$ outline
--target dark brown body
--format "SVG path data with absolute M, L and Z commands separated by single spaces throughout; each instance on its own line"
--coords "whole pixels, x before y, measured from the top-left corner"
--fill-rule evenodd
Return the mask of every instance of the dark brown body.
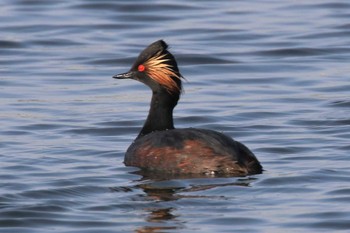
M 223 134 L 210 130 L 189 128 L 187 129 L 174 129 L 154 132 L 137 139 L 128 149 L 125 156 L 125 164 L 129 166 L 135 166 L 143 169 L 149 171 L 176 174 L 199 174 L 244 176 L 251 174 L 257 174 L 262 172 L 262 167 L 252 152 L 242 144 Z

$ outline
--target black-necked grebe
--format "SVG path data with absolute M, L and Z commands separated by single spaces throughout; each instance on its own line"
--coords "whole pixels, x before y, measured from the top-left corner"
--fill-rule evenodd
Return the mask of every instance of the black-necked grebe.
M 151 88 L 153 93 L 149 113 L 146 121 L 138 136 L 128 149 L 125 155 L 124 165 L 138 167 L 144 170 L 156 172 L 176 174 L 211 174 L 241 176 L 252 174 L 257 174 L 262 172 L 262 167 L 253 153 L 244 145 L 221 133 L 211 130 L 191 128 L 179 129 L 174 129 L 173 118 L 173 110 L 177 103 L 181 94 L 182 86 L 181 81 L 182 77 L 179 71 L 176 60 L 171 53 L 167 50 L 168 46 L 162 39 L 149 45 L 146 49 L 142 51 L 129 72 L 113 76 L 113 78 L 122 79 L 135 79 L 145 84 Z

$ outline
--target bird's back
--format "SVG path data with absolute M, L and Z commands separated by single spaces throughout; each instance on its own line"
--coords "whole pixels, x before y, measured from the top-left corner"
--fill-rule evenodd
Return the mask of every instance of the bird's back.
M 203 129 L 188 128 L 186 129 L 174 129 L 162 131 L 157 131 L 138 138 L 128 149 L 125 156 L 125 164 L 129 166 L 136 166 L 148 170 L 158 172 L 176 174 L 216 174 L 242 176 L 252 174 L 257 174 L 262 172 L 262 167 L 252 152 L 242 144 L 223 134 L 215 131 Z

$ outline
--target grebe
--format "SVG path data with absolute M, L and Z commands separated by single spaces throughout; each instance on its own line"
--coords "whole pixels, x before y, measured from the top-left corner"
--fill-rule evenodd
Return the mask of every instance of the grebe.
M 173 110 L 179 99 L 182 88 L 182 76 L 179 71 L 175 58 L 168 50 L 168 46 L 162 39 L 153 43 L 141 52 L 134 64 L 128 72 L 113 76 L 113 78 L 120 79 L 133 79 L 142 82 L 152 89 L 152 96 L 149 113 L 146 121 L 138 136 L 127 150 L 124 161 L 125 165 L 137 167 L 147 171 L 181 175 L 188 174 L 222 175 L 241 176 L 262 173 L 262 167 L 253 153 L 244 145 L 221 133 L 212 130 L 191 128 L 179 129 L 174 129 L 173 118 Z

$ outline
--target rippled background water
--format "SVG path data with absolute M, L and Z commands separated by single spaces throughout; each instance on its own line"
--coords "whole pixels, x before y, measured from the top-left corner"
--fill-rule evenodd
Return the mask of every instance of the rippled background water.
M 0 188 L 0 232 L 259 232 L 348 232 L 350 228 L 350 166 L 349 162 L 350 116 L 350 4 L 347 0 L 267 1 L 136 1 L 100 1 L 94 0 L 58 1 L 0 0 L 0 7 Z M 111 75 L 128 70 L 138 53 L 150 43 L 161 38 L 167 41 L 178 60 L 182 73 L 188 80 L 185 84 L 185 93 L 175 111 L 176 127 L 199 127 L 219 130 L 243 142 L 254 151 L 266 170 L 263 174 L 244 178 L 152 179 L 132 173 L 138 169 L 123 166 L 123 154 L 142 126 L 148 110 L 150 91 L 141 84 L 132 81 L 111 79 Z

